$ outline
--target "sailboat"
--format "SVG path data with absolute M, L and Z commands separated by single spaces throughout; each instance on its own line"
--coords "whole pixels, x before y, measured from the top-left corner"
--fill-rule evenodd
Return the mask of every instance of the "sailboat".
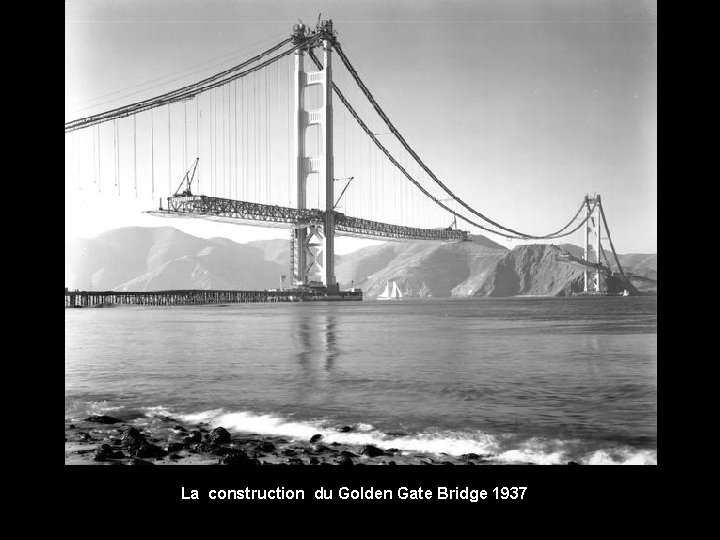
M 381 300 L 398 299 L 403 297 L 403 295 L 395 281 L 387 283 L 385 289 L 382 294 L 377 297 L 377 299 Z M 390 283 L 392 283 L 392 289 L 390 284 Z

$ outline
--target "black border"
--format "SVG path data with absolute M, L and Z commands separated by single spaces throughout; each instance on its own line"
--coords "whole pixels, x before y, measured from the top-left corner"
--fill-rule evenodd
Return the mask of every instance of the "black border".
M 81 508 L 84 515 L 92 509 L 113 509 L 120 512 L 169 506 L 178 510 L 201 508 L 237 512 L 250 504 L 252 509 L 329 508 L 371 509 L 384 504 L 420 511 L 429 504 L 475 513 L 486 508 L 511 510 L 543 508 L 562 519 L 578 511 L 600 524 L 609 515 L 614 522 L 621 515 L 637 511 L 639 507 L 654 508 L 652 515 L 636 516 L 650 520 L 660 514 L 658 507 L 684 499 L 680 486 L 671 485 L 685 455 L 684 444 L 693 446 L 691 428 L 673 434 L 667 419 L 677 415 L 669 404 L 669 385 L 659 382 L 658 422 L 661 426 L 662 450 L 656 467 L 518 466 L 448 466 L 294 467 L 290 466 L 232 467 L 184 466 L 125 468 L 106 466 L 65 466 L 61 458 L 46 459 L 44 444 L 33 445 L 36 452 L 23 466 L 50 475 L 31 479 L 24 486 L 36 492 L 54 490 L 53 506 L 60 505 L 67 516 Z M 62 183 L 52 181 L 62 177 L 58 169 L 64 158 L 60 129 L 56 146 L 46 108 L 40 105 L 57 96 L 58 117 L 63 93 L 63 53 L 58 44 L 64 41 L 62 20 L 65 14 L 59 2 L 57 15 L 39 16 L 37 12 L 13 16 L 17 19 L 32 20 L 34 30 L 29 52 L 15 59 L 30 80 L 38 79 L 37 60 L 57 53 L 42 73 L 56 81 L 49 87 L 38 84 L 24 90 L 23 101 L 37 105 L 29 112 L 8 107 L 17 116 L 16 123 L 27 129 L 19 136 L 30 142 L 27 154 L 19 158 L 24 164 L 23 173 L 28 174 L 27 163 L 38 167 L 32 174 L 48 179 L 41 189 L 43 202 L 35 198 L 35 204 L 48 205 L 51 198 L 65 198 Z M 336 490 L 343 485 L 396 489 L 401 486 L 435 489 L 440 486 L 486 489 L 515 485 L 528 487 L 523 501 L 496 501 L 491 498 L 478 503 L 425 501 L 316 501 L 312 494 L 319 486 Z M 42 304 L 19 325 L 30 333 L 19 339 L 32 345 L 30 354 L 24 355 L 31 378 L 40 376 L 47 389 L 32 389 L 43 396 L 36 418 L 46 415 L 61 399 L 59 385 L 61 367 L 53 365 L 61 354 L 63 311 L 58 311 L 58 321 L 42 312 Z M 185 501 L 180 498 L 182 486 L 205 493 L 210 489 L 273 488 L 279 486 L 305 489 L 305 501 Z M 659 316 L 665 334 L 658 333 L 659 357 L 667 364 L 687 358 L 682 341 L 692 329 L 682 327 L 683 312 L 676 308 L 677 300 L 670 291 Z M 670 161 L 691 155 L 673 145 L 658 153 L 660 179 L 673 177 Z M 672 394 L 681 394 L 678 384 L 692 389 L 691 377 L 683 377 L 683 367 L 663 366 L 663 381 L 673 379 Z M 686 242 L 672 231 L 673 223 L 658 219 L 658 239 L 671 250 Z M 39 261 L 56 260 L 59 269 L 64 243 L 59 230 L 52 250 L 43 251 Z M 51 213 L 37 222 L 38 228 L 28 235 L 47 234 L 59 218 Z M 47 283 L 47 264 L 36 266 L 37 274 L 23 277 L 34 283 Z M 667 75 L 664 88 L 674 81 L 677 86 L 689 79 Z M 16 221 L 28 220 L 28 207 L 20 207 Z M 664 190 L 659 190 L 658 208 L 671 204 L 663 198 Z M 674 48 L 685 38 L 680 31 L 673 36 Z M 673 200 L 673 216 L 682 211 Z M 683 72 L 689 74 L 693 70 L 683 62 Z M 669 275 L 673 275 L 673 262 L 669 261 Z M 686 324 L 695 322 L 684 318 Z

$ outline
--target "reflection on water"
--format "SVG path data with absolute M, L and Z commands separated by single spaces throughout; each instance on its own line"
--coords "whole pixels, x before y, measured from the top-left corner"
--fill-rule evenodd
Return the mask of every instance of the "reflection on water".
M 339 352 L 337 333 L 337 322 L 335 313 L 311 310 L 300 313 L 298 319 L 294 334 L 297 361 L 302 369 L 307 381 L 313 381 L 317 380 L 320 365 L 325 372 L 329 373 L 332 369 Z

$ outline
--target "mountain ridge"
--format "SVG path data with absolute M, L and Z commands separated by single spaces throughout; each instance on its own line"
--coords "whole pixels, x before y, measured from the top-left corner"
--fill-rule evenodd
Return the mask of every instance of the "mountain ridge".
M 378 296 L 389 282 L 394 281 L 406 297 L 460 297 L 538 295 L 564 296 L 581 290 L 584 267 L 559 256 L 562 250 L 582 256 L 582 248 L 569 244 L 529 244 L 509 249 L 481 235 L 473 235 L 469 241 L 447 243 L 391 241 L 367 247 L 336 257 L 336 277 L 342 288 L 360 287 L 368 299 Z M 86 290 L 142 291 L 176 289 L 225 289 L 246 290 L 276 288 L 281 285 L 280 275 L 286 276 L 285 285 L 290 285 L 290 241 L 281 239 L 256 241 L 240 244 L 225 238 L 199 238 L 170 227 L 128 227 L 107 231 L 91 239 L 74 239 L 65 246 L 66 286 Z M 628 254 L 618 256 L 628 275 L 639 274 L 639 278 L 631 278 L 633 286 L 643 293 L 657 294 L 657 254 Z M 610 287 L 622 290 L 622 283 L 611 280 Z

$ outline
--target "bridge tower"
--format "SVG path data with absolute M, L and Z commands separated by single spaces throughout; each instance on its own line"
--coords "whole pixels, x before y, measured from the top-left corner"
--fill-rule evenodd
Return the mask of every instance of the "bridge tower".
M 294 144 L 296 159 L 297 209 L 307 209 L 307 182 L 310 175 L 316 174 L 325 184 L 325 218 L 322 222 L 296 223 L 292 235 L 292 259 L 294 284 L 298 286 L 325 287 L 329 293 L 339 291 L 334 268 L 334 240 L 335 232 L 334 199 L 332 81 L 332 45 L 335 39 L 331 20 L 319 22 L 318 29 L 323 35 L 323 70 L 310 72 L 304 69 L 305 52 L 302 48 L 295 51 L 294 102 Z M 313 125 L 319 125 L 322 134 L 319 155 L 312 157 L 306 155 L 305 139 L 306 129 Z M 305 89 L 317 85 L 322 89 L 322 106 L 313 110 L 307 110 L 305 103 Z M 296 42 L 310 34 L 307 26 L 300 24 L 295 26 L 293 36 Z
M 595 292 L 601 292 L 601 227 L 600 204 L 600 195 L 596 195 L 592 198 L 586 195 L 585 200 L 586 211 L 585 232 L 584 259 L 587 263 L 590 263 L 590 254 L 591 246 L 590 241 L 591 235 L 594 235 L 595 244 L 594 246 L 596 266 L 592 284 L 589 283 L 589 271 L 586 265 L 584 272 L 584 292 L 588 292 L 590 284 Z M 595 202 L 595 208 L 590 207 Z

